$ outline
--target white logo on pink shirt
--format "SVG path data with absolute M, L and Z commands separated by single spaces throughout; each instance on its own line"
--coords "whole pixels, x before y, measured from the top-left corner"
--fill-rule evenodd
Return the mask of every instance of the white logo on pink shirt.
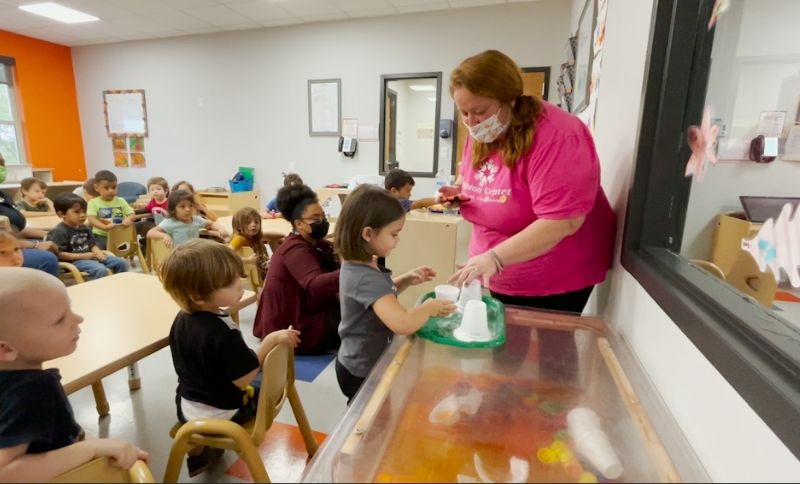
M 494 162 L 490 160 L 485 162 L 484 162 L 475 174 L 475 178 L 479 183 L 481 187 L 485 185 L 493 182 L 498 171 L 498 167 L 494 163 Z

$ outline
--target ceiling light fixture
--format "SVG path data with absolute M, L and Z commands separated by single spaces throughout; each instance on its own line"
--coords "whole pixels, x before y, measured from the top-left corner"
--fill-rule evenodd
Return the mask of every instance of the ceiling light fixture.
M 410 85 L 409 88 L 414 91 L 434 91 L 436 90 L 434 86 L 428 85 Z
M 58 4 L 53 2 L 46 2 L 19 6 L 19 9 L 27 12 L 42 16 L 61 22 L 69 24 L 96 21 L 100 20 L 99 18 Z

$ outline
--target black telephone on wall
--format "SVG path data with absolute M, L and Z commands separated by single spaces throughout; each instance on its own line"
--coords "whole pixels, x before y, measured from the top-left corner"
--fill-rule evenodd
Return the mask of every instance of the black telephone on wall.
M 343 153 L 346 157 L 354 157 L 357 149 L 357 138 L 346 138 L 340 136 L 339 141 L 338 147 L 338 151 Z

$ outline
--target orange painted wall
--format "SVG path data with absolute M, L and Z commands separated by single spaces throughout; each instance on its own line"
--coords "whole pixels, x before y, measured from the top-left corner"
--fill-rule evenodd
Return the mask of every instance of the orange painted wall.
M 53 168 L 54 180 L 84 180 L 86 176 L 86 166 L 82 141 L 74 74 L 70 48 L 60 45 L 0 30 L 0 55 L 13 58 L 16 62 L 16 79 L 21 103 L 29 164 L 39 168 Z

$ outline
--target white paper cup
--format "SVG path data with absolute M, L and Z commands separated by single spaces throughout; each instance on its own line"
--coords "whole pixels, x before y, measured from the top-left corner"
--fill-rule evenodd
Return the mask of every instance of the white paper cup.
M 472 300 L 481 301 L 481 287 L 480 283 L 477 279 L 472 281 L 469 285 L 463 285 L 460 292 L 458 300 L 458 306 L 459 310 L 463 312 L 465 309 L 467 302 Z
M 477 300 L 471 300 L 466 303 L 461 324 L 453 333 L 456 338 L 463 341 L 470 341 L 474 342 L 481 341 L 487 341 L 491 339 L 491 333 L 488 326 L 488 318 L 486 305 L 483 301 Z
M 441 300 L 447 300 L 451 301 L 455 303 L 458 299 L 459 295 L 459 289 L 455 286 L 442 284 L 435 286 L 434 290 L 436 299 Z
M 621 462 L 610 443 L 607 436 L 602 429 L 600 417 L 593 410 L 583 407 L 577 407 L 569 412 L 567 416 L 567 426 L 570 437 L 575 444 L 575 448 L 578 454 L 585 459 L 608 479 L 617 479 L 622 475 L 623 469 Z

